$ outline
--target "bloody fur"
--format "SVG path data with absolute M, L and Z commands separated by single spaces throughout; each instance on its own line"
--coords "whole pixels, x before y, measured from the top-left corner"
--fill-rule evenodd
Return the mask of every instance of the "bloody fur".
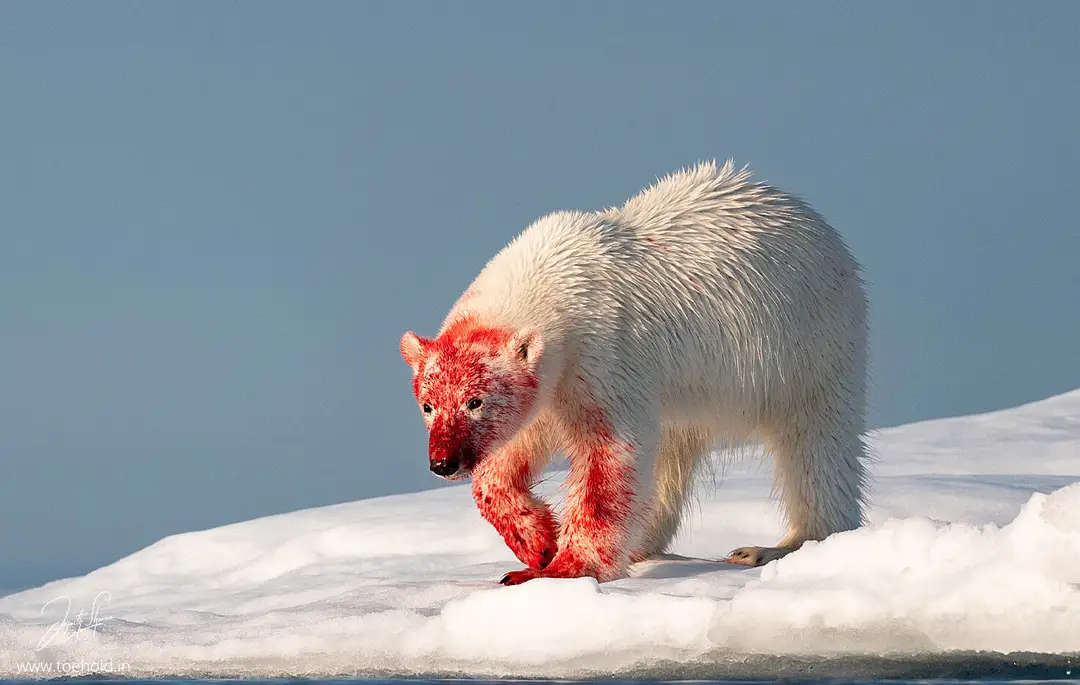
M 480 512 L 493 526 L 527 569 L 506 575 L 504 584 L 516 584 L 536 577 L 578 577 L 586 574 L 603 580 L 612 579 L 625 564 L 624 552 L 634 498 L 633 446 L 614 441 L 611 425 L 600 407 L 581 412 L 579 421 L 563 427 L 569 453 L 576 455 L 571 464 L 570 507 L 560 523 L 549 505 L 531 495 L 538 470 L 526 454 L 515 455 L 512 450 L 493 460 L 463 462 L 462 469 L 473 476 L 473 495 Z M 469 397 L 522 396 L 529 405 L 539 380 L 531 373 L 493 374 L 490 362 L 506 352 L 513 335 L 503 330 L 479 326 L 469 318 L 452 323 L 434 340 L 420 339 L 422 356 L 413 360 L 418 366 L 413 385 L 417 401 L 440 407 L 455 407 L 467 402 Z M 460 412 L 445 412 L 432 419 L 429 428 L 429 457 L 433 463 L 456 451 L 471 455 L 488 455 L 498 446 L 499 430 L 477 430 Z M 438 369 L 426 374 L 428 361 L 437 359 Z

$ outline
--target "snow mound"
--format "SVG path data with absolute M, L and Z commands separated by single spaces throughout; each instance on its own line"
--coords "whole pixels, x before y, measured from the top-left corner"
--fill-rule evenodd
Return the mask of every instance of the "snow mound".
M 536 581 L 507 589 L 495 580 L 519 565 L 475 509 L 466 486 L 308 510 L 170 537 L 100 570 L 0 599 L 0 678 L 86 675 L 225 677 L 436 675 L 576 677 L 679 665 L 706 669 L 764 658 L 904 657 L 978 652 L 1080 654 L 1080 456 L 1080 391 L 1004 412 L 904 426 L 875 433 L 875 491 L 869 526 L 818 542 L 761 569 L 745 569 L 711 561 L 737 545 L 770 543 L 782 533 L 778 507 L 770 498 L 768 466 L 719 460 L 722 483 L 704 485 L 673 555 L 633 566 L 631 578 L 600 585 L 590 579 Z M 554 496 L 558 478 L 543 485 Z
M 1001 528 L 993 525 L 941 524 L 925 519 L 890 520 L 881 525 L 836 535 L 764 568 L 759 581 L 749 584 L 731 600 L 711 637 L 721 643 L 745 651 L 774 651 L 814 653 L 879 651 L 888 652 L 951 650 L 1064 653 L 1080 651 L 1080 482 L 1047 495 L 1034 493 L 1014 521 Z

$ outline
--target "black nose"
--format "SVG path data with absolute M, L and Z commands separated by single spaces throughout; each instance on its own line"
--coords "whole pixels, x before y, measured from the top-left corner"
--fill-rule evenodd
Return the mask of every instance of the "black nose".
M 430 462 L 430 468 L 431 472 L 439 476 L 448 477 L 456 473 L 459 469 L 459 461 L 456 459 L 444 459 Z

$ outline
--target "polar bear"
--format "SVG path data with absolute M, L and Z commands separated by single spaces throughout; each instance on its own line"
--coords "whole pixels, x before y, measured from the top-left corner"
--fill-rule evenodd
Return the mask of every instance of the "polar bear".
M 624 577 L 630 563 L 664 552 L 676 533 L 697 468 L 717 444 L 761 442 L 775 459 L 775 479 L 789 528 L 776 546 L 738 548 L 726 560 L 747 565 L 761 565 L 799 548 L 804 543 L 861 525 L 867 485 L 866 452 L 863 440 L 867 363 L 867 305 L 858 265 L 836 231 L 802 200 L 760 182 L 728 163 L 703 163 L 666 177 L 617 208 L 599 212 L 556 212 L 536 221 L 493 258 L 455 304 L 433 340 L 408 332 L 401 338 L 401 353 L 412 369 L 414 393 L 429 432 L 429 467 L 437 476 L 454 481 L 472 475 L 475 503 L 526 568 L 506 574 L 503 584 L 516 584 L 540 577 L 593 577 L 602 582 Z M 565 510 L 559 518 L 530 489 L 557 450 L 570 459 Z

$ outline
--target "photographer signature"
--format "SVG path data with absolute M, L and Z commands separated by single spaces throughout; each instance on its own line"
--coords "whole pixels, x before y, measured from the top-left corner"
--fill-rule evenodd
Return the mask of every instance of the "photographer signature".
M 59 596 L 46 603 L 41 610 L 43 616 L 51 605 L 64 605 L 65 609 L 63 617 L 55 623 L 51 624 L 37 644 L 36 651 L 39 651 L 50 645 L 57 635 L 63 633 L 68 639 L 77 638 L 89 633 L 96 635 L 96 630 L 112 617 L 101 615 L 101 610 L 111 602 L 111 593 L 103 591 L 96 594 L 89 612 L 82 608 L 72 617 L 72 601 L 70 596 Z

